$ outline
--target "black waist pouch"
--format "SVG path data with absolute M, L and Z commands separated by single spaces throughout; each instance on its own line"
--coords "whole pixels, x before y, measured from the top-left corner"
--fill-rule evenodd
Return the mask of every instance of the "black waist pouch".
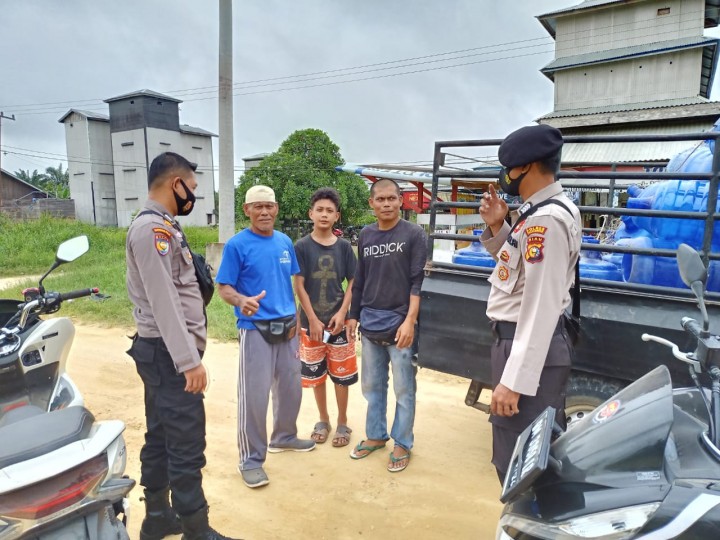
M 253 321 L 253 324 L 263 337 L 268 344 L 275 344 L 284 342 L 289 340 L 297 324 L 296 316 L 292 315 L 287 317 L 271 320 L 265 320 Z
M 209 305 L 214 293 L 214 282 L 211 273 L 211 268 L 204 257 L 200 254 L 195 253 L 191 251 L 192 258 L 199 287 L 205 306 Z

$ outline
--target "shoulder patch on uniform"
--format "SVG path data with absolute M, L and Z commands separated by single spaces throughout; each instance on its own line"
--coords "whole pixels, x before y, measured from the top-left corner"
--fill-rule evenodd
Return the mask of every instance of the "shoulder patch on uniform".
M 531 226 L 526 228 L 524 232 L 528 236 L 536 234 L 544 235 L 547 230 L 547 227 L 541 226 L 535 225 L 537 226 Z
M 155 247 L 158 253 L 162 256 L 164 256 L 168 254 L 170 250 L 170 237 L 165 233 L 159 233 L 155 232 Z
M 169 238 L 173 235 L 167 230 L 163 228 L 153 228 L 153 232 L 157 234 L 161 234 L 165 235 Z
M 532 264 L 538 263 L 542 261 L 544 257 L 543 252 L 545 238 L 542 236 L 530 236 L 527 242 L 527 246 L 525 254 L 525 260 Z

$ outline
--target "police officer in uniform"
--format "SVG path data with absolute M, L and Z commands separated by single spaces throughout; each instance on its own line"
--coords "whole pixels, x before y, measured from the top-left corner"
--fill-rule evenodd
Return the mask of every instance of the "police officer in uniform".
M 147 432 L 141 454 L 141 483 L 144 487 L 146 514 L 140 533 L 141 540 L 159 540 L 168 535 L 183 533 L 183 540 L 230 540 L 211 529 L 208 523 L 208 508 L 202 487 L 202 469 L 205 464 L 205 416 L 203 392 L 207 384 L 207 375 L 201 360 L 206 346 L 206 317 L 190 250 L 175 217 L 189 214 L 193 208 L 197 181 L 194 173 L 196 166 L 178 154 L 167 152 L 155 158 L 150 167 L 148 177 L 149 198 L 129 229 L 126 243 L 128 295 L 133 304 L 137 331 L 128 354 L 133 358 L 144 385 Z M 172 493 L 172 509 L 168 502 Z
M 581 224 L 579 210 L 563 193 L 562 187 L 556 180 L 563 141 L 560 131 L 548 125 L 527 126 L 510 134 L 499 147 L 498 156 L 502 167 L 499 183 L 505 193 L 523 198 L 523 206 L 511 214 L 512 226 L 505 221 L 508 208 L 491 185 L 481 203 L 480 213 L 488 226 L 481 236 L 482 243 L 498 262 L 489 280 L 491 285 L 487 311 L 496 339 L 491 349 L 491 361 L 493 389 L 490 420 L 493 426 L 493 462 L 502 483 L 518 436 L 548 405 L 557 408 L 557 423 L 566 426 L 564 410 L 566 386 L 574 353 L 571 342 L 563 324 L 563 312 L 569 305 L 581 240 Z

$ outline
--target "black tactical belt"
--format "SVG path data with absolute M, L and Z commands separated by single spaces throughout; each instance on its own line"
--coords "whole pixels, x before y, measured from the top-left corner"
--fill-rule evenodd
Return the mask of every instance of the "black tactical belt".
M 491 328 L 496 339 L 503 340 L 513 340 L 517 327 L 517 323 L 505 321 L 491 321 Z M 553 335 L 561 333 L 563 326 L 563 318 L 561 317 L 558 322 L 553 333 Z

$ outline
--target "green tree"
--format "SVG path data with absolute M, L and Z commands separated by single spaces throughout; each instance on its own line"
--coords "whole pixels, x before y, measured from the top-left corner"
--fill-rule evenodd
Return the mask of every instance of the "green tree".
M 44 173 L 39 173 L 37 169 L 32 171 L 21 169 L 15 172 L 15 176 L 28 183 L 58 198 L 69 198 L 69 172 L 63 169 L 62 162 L 56 167 L 47 167 Z
M 31 172 L 28 170 L 20 169 L 15 172 L 15 176 L 28 183 L 40 189 L 44 189 L 43 184 L 45 180 L 45 176 L 36 169 Z
M 260 184 L 270 186 L 275 192 L 280 208 L 279 219 L 289 221 L 307 218 L 309 200 L 315 190 L 322 187 L 333 187 L 338 190 L 341 196 L 342 223 L 358 223 L 369 211 L 367 202 L 369 191 L 363 179 L 353 174 L 336 171 L 335 167 L 344 164 L 339 148 L 326 133 L 318 129 L 297 130 L 283 142 L 277 151 L 269 155 L 257 166 L 240 177 L 240 181 L 235 193 L 236 216 L 244 216 L 242 208 L 246 191 L 254 185 Z
M 67 170 L 63 170 L 63 166 L 61 162 L 57 168 L 53 167 L 46 168 L 44 176 L 44 182 L 45 190 L 49 193 L 54 193 L 56 197 L 65 199 L 70 197 L 69 188 L 69 173 Z

